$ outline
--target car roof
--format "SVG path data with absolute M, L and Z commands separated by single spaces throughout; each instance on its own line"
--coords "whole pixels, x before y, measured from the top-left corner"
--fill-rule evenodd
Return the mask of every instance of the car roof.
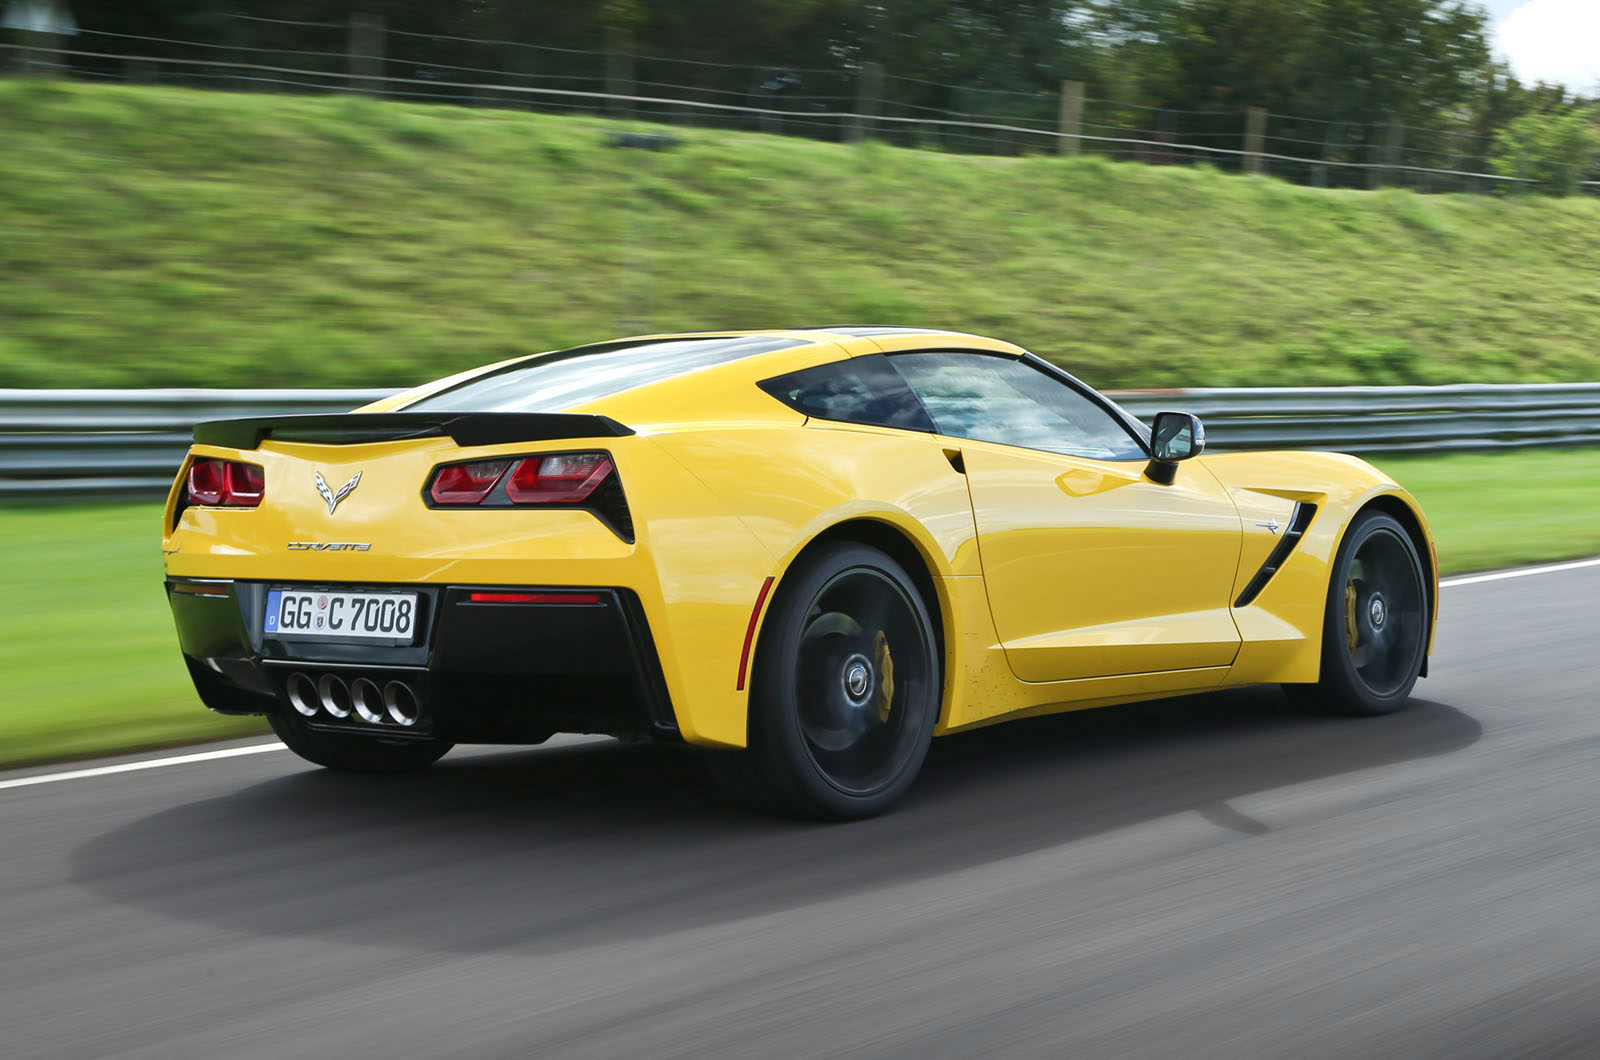
M 921 347 L 974 349 L 1021 355 L 1022 349 L 997 340 L 945 330 L 885 325 L 843 325 L 733 331 L 670 333 L 622 338 L 510 359 L 433 381 L 362 409 L 371 412 L 435 406 L 465 408 L 451 401 L 471 401 L 473 394 L 500 389 L 543 403 L 539 411 L 591 411 L 625 407 L 632 414 L 655 396 L 676 398 L 686 388 L 707 393 L 728 388 L 750 388 L 752 400 L 760 399 L 753 383 L 801 368 L 854 357 Z M 652 347 L 674 347 L 670 354 L 699 362 L 686 370 L 674 371 L 666 356 L 655 358 L 655 374 L 648 371 L 627 376 L 624 385 L 585 396 L 571 378 L 584 373 L 582 364 L 570 366 L 578 371 L 561 371 L 561 363 L 594 356 L 597 371 L 608 360 L 615 366 L 618 360 L 602 356 L 612 352 L 624 357 L 634 351 L 647 361 Z M 518 389 L 516 377 L 537 372 L 546 379 L 545 365 L 563 376 L 574 400 L 561 404 L 558 395 Z M 475 411 L 498 410 L 492 405 Z M 620 381 L 613 366 L 611 376 Z

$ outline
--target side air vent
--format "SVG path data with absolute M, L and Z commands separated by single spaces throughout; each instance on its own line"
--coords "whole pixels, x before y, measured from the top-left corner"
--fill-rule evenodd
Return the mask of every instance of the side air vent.
M 1296 501 L 1287 529 L 1262 566 L 1235 602 L 1234 607 L 1243 607 L 1252 603 L 1287 559 L 1308 528 L 1317 510 L 1316 505 Z

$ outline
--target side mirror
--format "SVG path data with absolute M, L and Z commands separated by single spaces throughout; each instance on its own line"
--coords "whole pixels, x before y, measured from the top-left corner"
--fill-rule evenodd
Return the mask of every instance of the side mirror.
M 1204 451 L 1205 437 L 1203 425 L 1198 417 L 1187 413 L 1167 411 L 1157 414 L 1154 420 L 1151 444 L 1152 458 L 1145 472 L 1152 480 L 1162 484 L 1170 484 L 1174 481 L 1177 462 L 1197 456 Z

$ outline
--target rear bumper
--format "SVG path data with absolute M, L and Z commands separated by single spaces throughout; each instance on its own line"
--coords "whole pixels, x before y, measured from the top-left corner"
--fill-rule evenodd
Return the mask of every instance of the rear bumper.
M 166 583 L 183 655 L 201 700 L 212 710 L 228 714 L 290 713 L 286 690 L 293 674 L 347 688 L 364 677 L 380 688 L 397 681 L 415 692 L 422 705 L 421 715 L 411 727 L 362 720 L 359 711 L 341 717 L 322 709 L 303 719 L 312 728 L 398 738 L 440 738 L 457 742 L 537 743 L 555 732 L 641 733 L 676 741 L 678 728 L 645 612 L 633 591 L 618 587 L 397 585 L 272 582 L 272 587 L 416 592 L 420 599 L 418 628 L 412 645 L 388 645 L 285 639 L 263 632 L 268 582 L 169 578 Z M 500 603 L 471 601 L 470 594 L 484 589 L 594 594 L 595 603 Z

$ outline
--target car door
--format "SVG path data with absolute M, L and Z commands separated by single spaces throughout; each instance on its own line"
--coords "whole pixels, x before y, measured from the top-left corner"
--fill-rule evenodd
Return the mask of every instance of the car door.
M 889 359 L 921 400 L 940 434 L 958 447 L 964 465 L 992 615 L 1009 664 L 1018 679 L 1041 682 L 1228 666 L 1241 642 L 1228 607 L 1242 540 L 1241 518 L 1222 485 L 1196 460 L 1181 464 L 1171 485 L 1146 477 L 1146 444 L 1093 393 L 1077 388 L 1033 357 L 960 351 L 896 353 Z

